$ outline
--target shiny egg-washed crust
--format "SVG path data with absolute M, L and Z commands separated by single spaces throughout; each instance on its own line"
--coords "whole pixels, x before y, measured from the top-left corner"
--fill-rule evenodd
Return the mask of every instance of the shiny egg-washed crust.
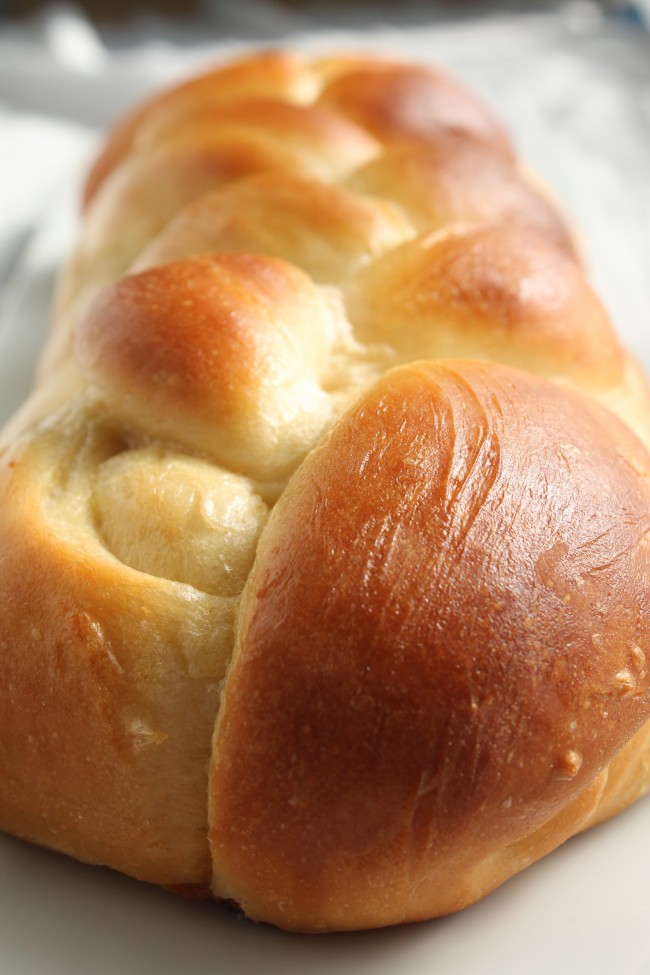
M 36 389 L 0 438 L 0 827 L 37 843 L 184 893 L 234 901 L 249 917 L 299 931 L 368 928 L 434 917 L 467 906 L 574 834 L 626 807 L 650 788 L 650 393 L 641 371 L 619 342 L 555 207 L 520 166 L 501 126 L 479 101 L 440 71 L 358 56 L 314 59 L 266 52 L 229 64 L 151 100 L 115 129 L 87 179 L 81 240 L 63 278 Z

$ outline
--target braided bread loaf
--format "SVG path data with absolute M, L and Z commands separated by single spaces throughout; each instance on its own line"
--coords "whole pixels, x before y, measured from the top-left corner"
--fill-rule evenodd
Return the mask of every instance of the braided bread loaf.
M 516 163 L 508 138 L 483 106 L 437 70 L 353 57 L 314 60 L 265 53 L 233 63 L 152 100 L 116 129 L 88 177 L 82 240 L 60 286 L 53 331 L 35 393 L 1 435 L 0 460 L 0 827 L 41 844 L 191 895 L 232 899 L 249 916 L 295 930 L 356 929 L 434 917 L 471 903 L 578 831 L 620 810 L 650 788 L 650 456 L 650 393 L 587 281 L 562 218 Z

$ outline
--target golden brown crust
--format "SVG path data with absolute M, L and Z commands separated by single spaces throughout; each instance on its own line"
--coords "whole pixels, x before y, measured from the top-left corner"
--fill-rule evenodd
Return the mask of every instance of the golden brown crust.
M 249 254 L 207 255 L 128 276 L 102 293 L 78 326 L 76 348 L 80 364 L 114 401 L 117 415 L 157 439 L 174 441 L 216 459 L 232 469 L 267 481 L 285 475 L 321 432 L 329 416 L 329 404 L 318 384 L 319 367 L 328 350 L 327 324 L 321 300 L 308 279 L 299 269 L 278 260 Z
M 456 222 L 500 222 L 534 231 L 547 238 L 570 254 L 574 254 L 574 244 L 556 207 L 534 190 L 530 182 L 517 174 L 512 159 L 486 152 L 482 147 L 449 130 L 428 144 L 398 144 L 353 173 L 350 179 L 351 186 L 358 191 L 395 199 L 405 208 L 418 230 L 429 230 Z
M 573 834 L 620 810 L 650 789 L 648 586 L 650 393 L 646 379 L 621 345 L 578 260 L 565 222 L 518 164 L 500 125 L 477 100 L 439 72 L 355 54 L 318 59 L 269 52 L 240 60 L 156 97 L 116 128 L 89 177 L 81 242 L 64 276 L 38 389 L 0 435 L 0 827 L 92 862 L 102 862 L 190 896 L 212 895 L 239 902 L 251 916 L 298 930 L 368 927 L 442 914 L 469 904 Z
M 205 804 L 205 770 L 219 689 L 227 660 L 217 640 L 206 637 L 229 618 L 226 601 L 204 596 L 168 580 L 138 573 L 111 556 L 98 539 L 94 524 L 92 482 L 87 476 L 123 447 L 114 431 L 98 428 L 90 439 L 81 418 L 68 419 L 66 441 L 47 429 L 2 459 L 1 551 L 0 678 L 0 825 L 13 833 L 94 863 L 106 863 L 142 879 L 164 884 L 171 876 L 179 883 L 205 882 L 209 875 Z
M 471 355 L 516 365 L 556 378 L 565 378 L 592 389 L 620 384 L 626 359 L 605 312 L 576 263 L 561 250 L 549 245 L 544 238 L 516 227 L 480 223 L 456 225 L 421 237 L 393 250 L 361 272 L 349 287 L 348 312 L 360 337 L 395 345 L 402 359 L 454 357 Z M 409 329 L 403 328 L 404 309 L 408 310 Z
M 138 269 L 203 253 L 228 252 L 262 253 L 282 258 L 302 268 L 318 284 L 336 284 L 381 253 L 411 236 L 412 228 L 394 205 L 384 199 L 358 195 L 338 186 L 300 175 L 266 171 L 260 174 L 238 180 L 188 205 L 141 254 L 133 268 Z
M 649 471 L 646 454 L 612 417 L 542 381 L 494 366 L 458 363 L 407 367 L 382 379 L 300 468 L 273 513 L 245 591 L 240 636 L 218 722 L 213 752 L 211 837 L 216 891 L 239 901 L 247 912 L 292 928 L 362 927 L 413 920 L 457 910 L 505 878 L 503 871 L 482 871 L 486 862 L 510 848 L 509 874 L 539 855 L 538 841 L 524 843 L 525 857 L 513 850 L 584 792 L 617 751 L 650 715 L 648 667 Z
M 346 70 L 325 85 L 318 102 L 345 114 L 384 142 L 414 141 L 421 144 L 436 143 L 441 134 L 452 132 L 480 144 L 485 148 L 507 158 L 513 154 L 506 132 L 480 101 L 442 72 L 428 68 L 399 65 L 368 59 L 366 64 L 348 65 Z

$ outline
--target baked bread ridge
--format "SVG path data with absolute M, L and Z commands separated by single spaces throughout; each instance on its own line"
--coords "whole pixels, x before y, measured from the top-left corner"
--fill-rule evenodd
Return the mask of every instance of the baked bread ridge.
M 626 806 L 649 788 L 650 675 L 647 668 L 650 393 L 584 274 L 563 221 L 521 172 L 502 128 L 479 102 L 438 71 L 360 56 L 318 59 L 264 52 L 161 95 L 117 128 L 89 178 L 81 243 L 64 277 L 37 390 L 0 437 L 0 827 L 34 841 L 165 886 L 238 901 L 249 917 L 304 931 L 373 927 L 430 917 L 464 907 L 577 831 Z
M 641 447 L 612 416 L 535 377 L 498 366 L 457 360 L 401 367 L 380 379 L 300 466 L 270 517 L 245 591 L 238 642 L 219 714 L 213 749 L 211 837 L 216 890 L 242 903 L 246 912 L 296 929 L 362 928 L 447 914 L 471 903 L 597 817 L 606 797 L 610 759 L 648 721 L 648 669 L 648 461 Z M 623 763 L 643 758 L 637 789 L 650 786 L 646 729 Z

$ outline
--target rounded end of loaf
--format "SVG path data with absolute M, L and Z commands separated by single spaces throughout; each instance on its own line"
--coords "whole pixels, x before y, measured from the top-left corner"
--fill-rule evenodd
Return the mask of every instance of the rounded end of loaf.
M 244 594 L 238 641 L 217 725 L 211 771 L 211 840 L 216 894 L 235 899 L 250 916 L 295 930 L 352 929 L 407 922 L 450 913 L 476 900 L 585 826 L 598 808 L 611 758 L 650 716 L 648 545 L 649 460 L 633 436 L 607 412 L 525 373 L 478 363 L 420 363 L 388 373 L 333 430 L 297 471 L 271 517 Z

